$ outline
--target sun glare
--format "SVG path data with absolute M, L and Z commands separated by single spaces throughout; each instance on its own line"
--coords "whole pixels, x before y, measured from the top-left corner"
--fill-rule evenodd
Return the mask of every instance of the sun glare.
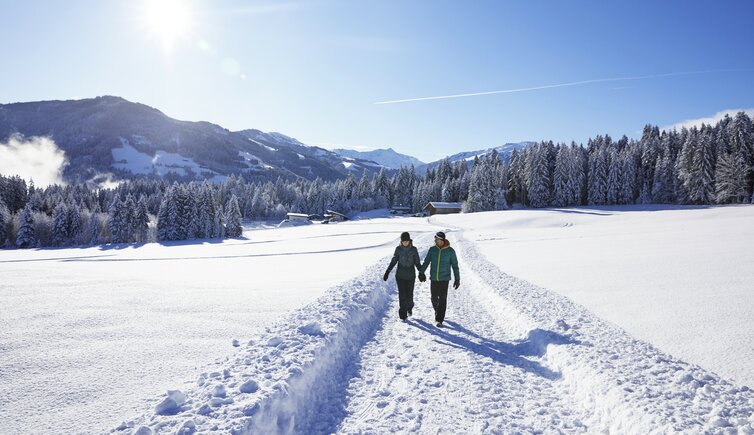
M 149 28 L 157 39 L 161 40 L 162 44 L 166 49 L 170 49 L 178 38 L 187 36 L 190 27 L 191 21 L 190 11 L 185 1 L 179 0 L 146 0 L 145 6 L 146 12 L 146 21 Z

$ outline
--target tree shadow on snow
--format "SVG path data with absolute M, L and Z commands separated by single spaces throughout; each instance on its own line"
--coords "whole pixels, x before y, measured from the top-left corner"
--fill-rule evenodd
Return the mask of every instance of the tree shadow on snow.
M 134 258 L 62 258 L 61 261 L 84 262 L 133 262 L 156 261 L 174 261 L 197 260 L 222 259 L 252 258 L 257 257 L 266 257 L 287 256 L 311 254 L 317 254 L 338 253 L 364 250 L 387 246 L 394 244 L 393 240 L 388 242 L 370 245 L 348 248 L 317 250 L 264 253 L 229 255 L 188 256 L 178 257 L 150 257 L 146 258 L 142 257 Z
M 409 324 L 436 336 L 435 342 L 445 345 L 475 353 L 501 364 L 510 365 L 550 380 L 556 380 L 560 378 L 561 374 L 525 357 L 529 356 L 542 357 L 546 353 L 546 349 L 549 344 L 581 344 L 577 341 L 555 332 L 541 329 L 535 329 L 530 331 L 525 339 L 510 343 L 492 340 L 481 336 L 455 322 L 445 321 L 446 327 L 438 328 L 422 320 L 417 320 Z
M 617 212 L 625 213 L 628 212 L 646 212 L 669 211 L 689 210 L 698 209 L 706 209 L 714 206 L 708 205 L 669 204 L 629 204 L 625 205 L 596 205 L 561 208 L 544 208 L 538 210 L 570 214 L 578 214 L 602 216 L 612 216 Z M 525 209 L 531 211 L 536 209 Z

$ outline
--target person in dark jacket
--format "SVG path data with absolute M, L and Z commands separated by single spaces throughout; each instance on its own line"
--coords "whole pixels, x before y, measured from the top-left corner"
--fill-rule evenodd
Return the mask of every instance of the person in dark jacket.
M 458 289 L 460 285 L 460 276 L 457 257 L 455 252 L 446 238 L 444 232 L 438 232 L 435 236 L 435 246 L 430 247 L 420 269 L 420 281 L 425 271 L 430 264 L 431 296 L 432 302 L 435 312 L 435 318 L 438 327 L 442 327 L 445 316 L 447 301 L 448 286 L 451 275 L 451 268 L 455 279 L 453 285 L 454 289 Z
M 412 309 L 414 305 L 413 298 L 413 293 L 416 276 L 414 268 L 419 269 L 421 265 L 417 249 L 413 246 L 412 241 L 408 232 L 401 233 L 401 244 L 395 248 L 394 254 L 383 278 L 386 282 L 393 267 L 397 265 L 396 277 L 399 293 L 399 317 L 404 320 L 408 317 L 412 315 Z

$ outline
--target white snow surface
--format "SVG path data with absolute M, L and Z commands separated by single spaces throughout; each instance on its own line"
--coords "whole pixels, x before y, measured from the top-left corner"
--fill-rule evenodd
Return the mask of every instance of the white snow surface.
M 590 208 L 524 210 L 436 216 L 432 222 L 466 228 L 466 237 L 475 241 L 482 253 L 505 272 L 562 294 L 583 305 L 601 317 L 624 328 L 635 337 L 646 340 L 673 355 L 740 383 L 754 388 L 754 243 L 754 206 L 692 207 L 650 205 Z
M 496 254 L 500 250 L 516 252 L 530 261 L 545 269 L 550 253 L 535 252 L 536 241 L 557 240 L 575 229 L 584 232 L 570 240 L 574 256 L 588 254 L 579 240 L 601 239 L 604 249 L 571 265 L 585 275 L 591 273 L 593 257 L 619 257 L 622 263 L 643 256 L 626 248 L 627 230 L 655 232 L 652 237 L 677 242 L 675 226 L 694 232 L 696 244 L 723 245 L 714 255 L 742 248 L 712 228 L 727 228 L 746 242 L 748 235 L 738 227 L 754 207 L 719 208 L 642 211 L 632 209 L 519 210 L 426 218 L 373 219 L 326 225 L 246 232 L 249 240 L 118 249 L 10 251 L 1 256 L 2 299 L 10 301 L 0 317 L 0 348 L 11 357 L 0 361 L 0 395 L 17 399 L 0 403 L 0 419 L 9 433 L 96 433 L 109 429 L 118 433 L 389 433 L 754 433 L 754 392 L 739 381 L 670 353 L 574 298 L 512 274 Z M 381 279 L 400 231 L 410 231 L 422 259 L 435 231 L 445 231 L 460 262 L 462 287 L 450 290 L 445 327 L 434 326 L 428 283 L 416 283 L 413 316 L 406 322 L 398 320 L 396 281 Z M 691 254 L 677 258 L 697 279 L 711 273 Z M 738 326 L 747 332 L 737 348 L 752 348 L 750 317 L 738 319 Z M 749 301 L 727 287 L 715 292 L 717 300 Z M 602 296 L 631 308 L 620 292 L 611 291 Z M 667 285 L 654 291 L 685 295 L 690 291 Z M 613 280 L 620 273 L 605 271 L 602 279 Z M 716 328 L 721 312 L 717 315 L 706 327 Z M 675 251 L 691 248 L 690 243 L 676 246 Z
M 124 245 L 83 248 L 26 250 L 0 250 L 0 434 L 21 434 L 102 433 L 118 422 L 143 412 L 143 400 L 168 390 L 185 389 L 185 380 L 193 380 L 201 369 L 233 351 L 232 339 L 242 343 L 290 311 L 316 300 L 329 288 L 355 276 L 391 250 L 401 231 L 432 231 L 424 219 L 404 221 L 354 222 L 281 229 L 245 231 L 247 239 L 133 246 Z
M 172 153 L 160 150 L 156 151 L 155 155 L 151 156 L 136 149 L 126 140 L 121 138 L 122 146 L 111 150 L 114 162 L 111 166 L 114 168 L 129 171 L 134 174 L 151 174 L 156 173 L 157 175 L 164 176 L 171 172 L 181 176 L 187 175 L 187 170 L 192 171 L 197 177 L 206 172 L 211 173 L 220 180 L 226 178 L 209 169 L 198 164 L 192 159 L 176 153 Z

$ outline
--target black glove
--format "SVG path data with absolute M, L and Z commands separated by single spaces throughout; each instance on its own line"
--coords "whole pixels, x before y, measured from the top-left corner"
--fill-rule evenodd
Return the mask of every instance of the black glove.
M 420 272 L 418 276 L 419 276 L 419 281 L 421 282 L 425 282 L 426 280 L 426 275 L 422 272 Z
M 458 289 L 460 285 L 460 279 L 456 279 L 454 282 L 453 287 L 454 289 Z
M 389 271 L 386 271 L 383 277 L 383 280 L 386 281 L 388 280 L 389 275 Z

